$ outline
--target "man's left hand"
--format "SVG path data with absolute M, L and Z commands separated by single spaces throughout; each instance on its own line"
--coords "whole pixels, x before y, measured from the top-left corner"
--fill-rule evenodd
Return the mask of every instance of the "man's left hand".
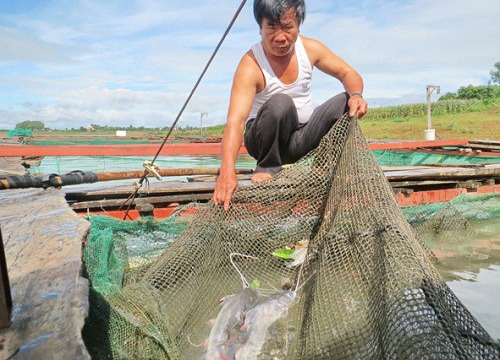
M 366 101 L 360 96 L 359 95 L 355 95 L 350 97 L 348 101 L 349 111 L 349 116 L 352 117 L 356 116 L 359 118 L 361 118 L 367 113 L 368 109 L 368 105 Z

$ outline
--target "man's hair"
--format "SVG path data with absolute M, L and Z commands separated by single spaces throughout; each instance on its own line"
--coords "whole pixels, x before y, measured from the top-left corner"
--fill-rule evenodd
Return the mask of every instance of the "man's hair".
M 254 12 L 254 16 L 260 28 L 262 25 L 263 18 L 267 18 L 277 23 L 278 23 L 285 12 L 291 8 L 296 9 L 296 17 L 300 26 L 305 18 L 305 0 L 254 0 L 254 4 L 253 8 Z

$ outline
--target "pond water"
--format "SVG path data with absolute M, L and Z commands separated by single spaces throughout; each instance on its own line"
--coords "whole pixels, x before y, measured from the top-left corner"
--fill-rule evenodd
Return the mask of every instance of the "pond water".
M 429 243 L 430 247 L 436 249 L 440 255 L 436 267 L 456 295 L 485 328 L 493 338 L 500 339 L 500 308 L 498 301 L 500 293 L 500 218 L 480 220 L 473 220 L 472 225 L 476 235 L 465 241 L 443 244 Z M 62 174 L 76 170 L 100 172 L 131 170 L 142 170 L 144 161 L 152 158 L 126 157 L 47 157 L 42 160 L 41 166 L 31 169 L 32 173 L 50 174 L 55 173 Z M 156 162 L 161 168 L 219 167 L 221 159 L 220 155 L 214 156 L 160 156 Z M 255 160 L 248 155 L 239 155 L 237 161 L 237 168 L 254 168 Z M 105 186 L 114 185 L 129 184 L 138 179 L 130 179 L 110 182 Z M 168 180 L 185 180 L 185 177 L 169 177 Z M 96 183 L 91 185 L 103 186 Z
M 470 221 L 475 234 L 469 239 L 454 243 L 442 244 L 436 252 L 439 258 L 436 267 L 454 293 L 490 334 L 494 339 L 500 339 L 500 308 L 498 299 L 500 298 L 500 218 L 493 219 L 475 220 Z M 430 244 L 431 248 L 436 249 L 437 244 Z
M 146 157 L 123 157 L 101 156 L 97 157 L 87 156 L 81 157 L 44 157 L 41 162 L 40 166 L 29 169 L 30 173 L 35 175 L 48 174 L 65 174 L 74 171 L 95 172 L 144 171 L 143 165 L 144 161 L 151 161 L 154 156 Z M 177 156 L 159 156 L 155 163 L 162 169 L 187 168 L 219 168 L 221 161 L 221 155 L 181 155 Z M 86 188 L 95 188 L 108 187 L 112 185 L 129 185 L 139 179 L 125 179 L 127 180 L 108 181 L 104 183 L 98 183 L 82 185 Z M 248 168 L 253 169 L 256 164 L 255 160 L 249 155 L 243 154 L 238 156 L 236 166 L 238 168 Z M 180 176 L 178 177 L 172 176 L 167 178 L 163 178 L 163 181 L 187 181 L 186 176 Z M 82 186 L 73 184 L 70 188 L 74 189 Z M 149 182 L 156 182 L 156 178 L 149 178 Z
M 84 156 L 82 157 L 44 157 L 41 162 L 40 166 L 31 168 L 29 173 L 40 174 L 49 174 L 53 173 L 62 174 L 77 170 L 97 172 L 105 172 L 131 170 L 144 170 L 143 165 L 144 161 L 151 161 L 154 156 L 146 157 L 123 157 L 101 156 L 98 157 Z M 156 162 L 160 168 L 166 169 L 171 168 L 212 167 L 218 168 L 220 165 L 221 155 L 180 155 L 178 156 L 159 156 Z M 255 166 L 255 161 L 251 156 L 242 154 L 237 157 L 237 167 L 252 168 Z

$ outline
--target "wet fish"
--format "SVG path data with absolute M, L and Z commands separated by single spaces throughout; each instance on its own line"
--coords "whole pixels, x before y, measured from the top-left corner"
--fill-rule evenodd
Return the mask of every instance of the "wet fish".
M 261 354 L 270 326 L 280 319 L 286 317 L 289 307 L 295 297 L 295 292 L 291 291 L 279 291 L 267 297 L 263 297 L 249 310 L 245 314 L 244 323 L 241 329 L 245 334 L 246 339 L 243 345 L 235 352 L 235 360 L 244 360 L 255 359 Z
M 241 340 L 237 339 L 241 333 L 241 328 L 243 325 L 246 313 L 253 308 L 259 299 L 259 290 L 249 286 L 244 288 L 238 293 L 226 297 L 222 300 L 223 305 L 217 317 L 210 333 L 206 355 L 206 359 L 215 360 L 227 360 L 235 358 L 237 347 Z

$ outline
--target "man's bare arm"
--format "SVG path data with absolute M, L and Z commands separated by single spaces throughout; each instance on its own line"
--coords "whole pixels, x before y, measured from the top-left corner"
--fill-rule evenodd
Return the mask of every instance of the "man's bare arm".
M 235 169 L 236 158 L 243 141 L 244 128 L 246 119 L 247 119 L 256 93 L 258 77 L 256 73 L 256 65 L 253 59 L 247 53 L 241 60 L 234 77 L 231 93 L 227 122 L 222 141 L 222 161 L 219 175 L 212 199 L 214 205 L 223 204 L 226 211 L 229 207 L 230 201 L 238 185 Z
M 350 96 L 349 102 L 350 116 L 354 116 L 356 114 L 360 117 L 364 116 L 367 111 L 367 104 L 362 97 L 363 90 L 364 86 L 362 78 L 353 68 L 342 59 L 331 51 L 328 47 L 316 40 L 304 37 L 302 39 L 312 65 L 317 67 L 319 70 L 336 78 L 342 83 L 346 91 Z

